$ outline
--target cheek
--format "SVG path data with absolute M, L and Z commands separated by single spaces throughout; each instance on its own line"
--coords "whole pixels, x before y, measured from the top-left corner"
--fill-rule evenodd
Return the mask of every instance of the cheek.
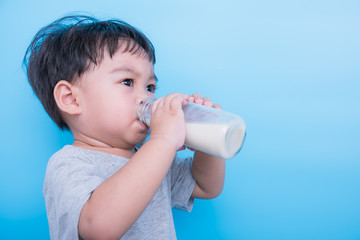
M 98 125 L 109 125 L 109 127 L 120 126 L 126 126 L 127 122 L 133 120 L 136 116 L 136 111 L 135 106 L 130 104 L 126 93 L 119 91 L 113 86 L 110 88 L 103 86 L 100 88 L 92 88 L 83 100 L 86 106 L 84 110 L 86 113 L 88 121 L 94 121 Z
M 99 120 L 103 118 L 107 118 L 111 113 L 112 109 L 115 104 L 107 99 L 108 95 L 103 95 L 102 96 L 100 92 L 92 92 L 94 93 L 88 95 L 87 97 L 83 99 L 84 110 L 83 113 L 88 116 L 87 117 L 89 121 Z
M 136 113 L 134 108 L 125 102 L 124 101 L 118 100 L 118 101 L 107 104 L 102 105 L 103 109 L 102 110 L 104 117 L 107 117 L 106 121 L 110 123 L 117 124 L 125 123 L 129 120 L 133 119 Z

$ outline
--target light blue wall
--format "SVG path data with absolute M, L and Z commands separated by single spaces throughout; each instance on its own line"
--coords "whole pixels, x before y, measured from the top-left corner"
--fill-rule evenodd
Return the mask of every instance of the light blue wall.
M 178 91 L 188 93 L 199 92 L 221 104 L 224 109 L 242 115 L 247 124 L 247 139 L 241 152 L 227 163 L 226 185 L 221 196 L 211 201 L 198 200 L 191 214 L 174 210 L 178 239 L 243 239 L 247 240 L 314 239 L 360 239 L 360 20 L 360 2 L 356 0 L 282 0 L 162 1 L 92 1 L 0 0 L 0 76 L 1 80 L 0 169 L 0 239 L 48 239 L 48 230 L 42 188 L 42 183 L 48 158 L 65 144 L 71 143 L 71 136 L 58 130 L 45 113 L 29 87 L 21 65 L 23 55 L 34 34 L 44 25 L 72 11 L 86 11 L 101 17 L 118 17 L 136 26 L 149 36 L 156 48 L 157 54 L 156 73 L 159 79 L 159 96 Z

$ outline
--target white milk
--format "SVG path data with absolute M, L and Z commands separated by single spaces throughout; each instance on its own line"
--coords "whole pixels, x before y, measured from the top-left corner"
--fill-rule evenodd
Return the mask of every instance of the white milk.
M 237 120 L 230 123 L 186 123 L 186 134 L 185 145 L 204 152 L 222 158 L 227 159 L 233 157 L 241 149 L 245 135 L 245 125 L 241 120 Z

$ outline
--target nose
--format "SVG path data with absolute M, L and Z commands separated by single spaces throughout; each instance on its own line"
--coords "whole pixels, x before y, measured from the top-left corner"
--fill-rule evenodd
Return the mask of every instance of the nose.
M 136 98 L 136 105 L 139 105 L 142 100 L 149 97 L 155 97 L 154 95 L 147 91 L 145 91 L 140 93 L 139 93 Z

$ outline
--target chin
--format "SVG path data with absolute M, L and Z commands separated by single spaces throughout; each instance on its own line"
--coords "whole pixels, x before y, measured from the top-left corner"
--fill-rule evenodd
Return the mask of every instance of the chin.
M 143 134 L 143 135 L 138 138 L 137 139 L 135 146 L 136 145 L 140 145 L 138 144 L 142 145 L 145 140 L 147 139 L 148 135 L 148 130 L 147 132 Z

